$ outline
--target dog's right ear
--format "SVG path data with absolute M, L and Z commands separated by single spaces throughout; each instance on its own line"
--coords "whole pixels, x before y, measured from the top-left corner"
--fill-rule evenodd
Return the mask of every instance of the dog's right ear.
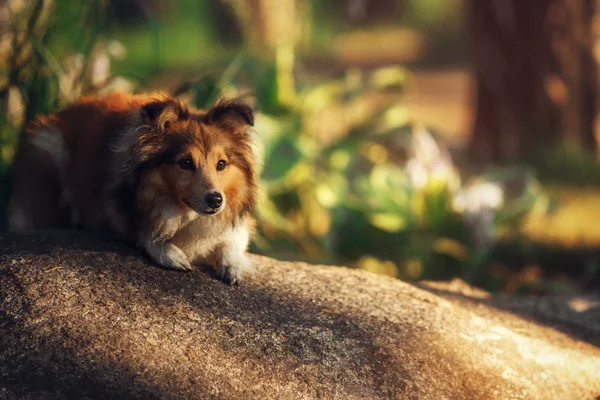
M 232 100 L 219 100 L 209 109 L 204 118 L 206 123 L 229 127 L 236 129 L 240 129 L 243 127 L 249 127 L 254 126 L 254 115 L 251 107 L 244 103 Z
M 189 111 L 185 105 L 175 99 L 170 98 L 163 100 L 154 100 L 141 107 L 141 117 L 144 124 L 157 128 L 162 133 L 169 124 L 180 119 L 185 119 L 189 118 Z

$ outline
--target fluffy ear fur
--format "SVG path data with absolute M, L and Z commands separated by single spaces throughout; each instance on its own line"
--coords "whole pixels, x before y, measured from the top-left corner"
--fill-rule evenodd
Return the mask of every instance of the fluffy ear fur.
M 254 126 L 254 115 L 251 107 L 241 102 L 231 100 L 223 101 L 223 100 L 218 102 L 209 109 L 205 116 L 205 123 L 240 129 L 246 126 Z
M 168 98 L 163 100 L 155 100 L 145 105 L 141 109 L 141 117 L 143 122 L 148 125 L 157 128 L 161 133 L 164 132 L 165 128 L 168 124 L 181 119 L 185 119 L 189 118 L 189 111 L 185 105 L 178 101 L 172 98 Z
M 164 140 L 163 134 L 170 123 L 190 118 L 189 111 L 185 105 L 173 98 L 165 96 L 152 100 L 139 108 L 139 117 L 136 116 L 126 132 L 122 134 L 117 142 L 111 145 L 111 149 L 117 158 L 120 170 L 114 175 L 126 177 L 131 180 L 135 177 L 136 170 L 149 161 L 163 150 Z

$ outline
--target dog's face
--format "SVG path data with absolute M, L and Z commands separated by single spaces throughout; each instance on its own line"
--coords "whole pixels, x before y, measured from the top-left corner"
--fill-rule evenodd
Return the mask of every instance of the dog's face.
M 178 102 L 171 99 L 147 104 L 142 110 L 142 118 L 148 129 L 144 129 L 139 136 L 139 154 L 146 166 L 144 185 L 141 189 L 145 201 L 168 201 L 171 205 L 175 204 L 181 209 L 190 209 L 203 216 L 215 216 L 227 210 L 224 214 L 230 217 L 240 216 L 254 207 L 256 186 L 255 158 L 252 133 L 249 127 L 253 125 L 253 117 L 251 109 L 247 106 L 239 103 L 222 103 L 216 105 L 205 113 L 190 112 Z

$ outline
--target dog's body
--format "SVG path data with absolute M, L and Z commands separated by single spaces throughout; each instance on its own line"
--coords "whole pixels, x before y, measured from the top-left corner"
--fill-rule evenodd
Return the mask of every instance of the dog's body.
M 255 207 L 257 186 L 257 167 L 252 110 L 237 102 L 220 102 L 207 111 L 190 110 L 178 101 L 167 96 L 154 97 L 142 95 L 135 96 L 116 93 L 106 97 L 85 99 L 53 115 L 40 117 L 28 126 L 20 140 L 13 168 L 13 190 L 9 223 L 11 229 L 24 230 L 48 227 L 80 227 L 86 229 L 104 229 L 122 239 L 136 243 L 156 262 L 165 267 L 187 270 L 193 264 L 208 263 L 215 266 L 224 280 L 231 283 L 239 282 L 249 262 L 245 254 L 252 225 L 250 213 Z

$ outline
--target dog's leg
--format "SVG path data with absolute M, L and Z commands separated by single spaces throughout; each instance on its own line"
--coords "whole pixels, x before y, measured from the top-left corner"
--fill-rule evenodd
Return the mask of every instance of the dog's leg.
M 187 255 L 178 247 L 169 241 L 154 241 L 146 240 L 141 245 L 146 251 L 153 261 L 166 268 L 178 270 L 188 271 L 192 269 L 192 266 Z
M 217 251 L 217 270 L 220 277 L 223 281 L 229 284 L 237 284 L 242 281 L 244 273 L 252 267 L 251 262 L 246 253 L 246 251 L 249 241 L 249 233 L 246 226 L 240 226 L 235 228 L 232 232 L 228 234 L 225 240 Z
M 16 231 L 24 231 L 43 228 L 63 228 L 69 226 L 67 215 L 68 208 L 72 208 L 72 204 L 66 203 L 68 193 L 64 178 L 68 157 L 67 150 L 61 133 L 46 121 L 31 126 L 20 138 L 19 147 L 13 164 L 12 181 L 12 193 L 8 218 L 9 228 Z

